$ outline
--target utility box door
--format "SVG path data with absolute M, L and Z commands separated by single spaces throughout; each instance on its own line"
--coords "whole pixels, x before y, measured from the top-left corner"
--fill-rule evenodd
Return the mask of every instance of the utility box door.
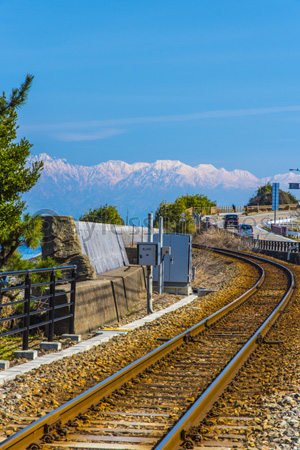
M 158 263 L 158 243 L 137 243 L 137 248 L 138 264 L 143 265 L 156 266 Z
M 163 234 L 163 246 L 167 246 L 171 247 L 171 255 L 166 255 L 164 258 L 164 283 L 181 284 L 191 284 L 192 251 L 192 236 L 190 235 L 167 233 Z M 158 279 L 158 272 L 157 268 L 154 268 L 153 273 L 153 279 L 156 283 Z M 153 237 L 153 242 L 158 242 L 158 236 L 156 233 Z

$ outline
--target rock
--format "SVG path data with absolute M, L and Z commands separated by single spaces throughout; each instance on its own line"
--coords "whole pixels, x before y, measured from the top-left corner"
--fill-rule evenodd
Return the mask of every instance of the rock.
M 81 244 L 77 233 L 73 217 L 69 216 L 43 216 L 43 230 L 44 236 L 42 244 L 42 255 L 44 259 L 49 256 L 53 258 L 61 265 L 77 265 L 77 279 L 84 280 L 96 278 L 95 271 L 91 264 L 88 256 L 82 254 Z
M 77 255 L 72 258 L 68 264 L 73 265 L 73 264 L 77 265 L 77 279 L 83 280 L 87 280 L 96 279 L 96 276 L 95 271 L 92 265 L 91 265 L 89 257 L 87 255 L 81 254 L 82 255 Z

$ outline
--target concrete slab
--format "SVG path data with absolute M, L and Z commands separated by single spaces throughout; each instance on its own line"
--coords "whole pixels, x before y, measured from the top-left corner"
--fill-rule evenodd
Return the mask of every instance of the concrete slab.
M 147 323 L 150 323 L 167 313 L 174 311 L 179 308 L 188 304 L 197 298 L 197 295 L 192 294 L 181 300 L 175 304 L 170 306 L 164 310 L 157 312 L 116 329 L 101 330 L 92 338 L 55 353 L 48 354 L 37 358 L 37 350 L 30 350 L 26 352 L 31 352 L 32 356 L 36 355 L 34 360 L 31 361 L 0 372 L 0 386 L 9 381 L 34 369 L 46 364 L 50 364 L 55 361 L 80 353 L 107 342 L 114 337 L 120 335 L 125 334 Z M 29 353 L 26 354 L 25 358 L 29 359 Z M 25 353 L 24 351 L 18 351 L 14 353 Z
M 0 369 L 4 369 L 5 370 L 9 368 L 10 366 L 10 361 L 6 360 L 0 360 Z
M 35 350 L 18 350 L 14 352 L 14 357 L 17 358 L 21 358 L 33 360 L 37 358 L 38 354 L 39 353 Z
M 81 335 L 77 334 L 64 334 L 59 338 L 62 339 L 69 339 L 72 340 L 70 341 L 81 342 L 82 338 L 81 339 Z
M 41 342 L 40 345 L 40 349 L 45 350 L 53 350 L 60 351 L 62 347 L 62 344 L 59 342 Z

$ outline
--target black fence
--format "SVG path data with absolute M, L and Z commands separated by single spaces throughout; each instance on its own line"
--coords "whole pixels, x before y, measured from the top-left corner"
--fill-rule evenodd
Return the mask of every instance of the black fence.
M 0 327 L 4 324 L 16 324 L 16 327 L 10 330 L 6 329 L 2 334 L 0 329 L 0 338 L 10 335 L 22 333 L 22 342 L 23 350 L 28 350 L 29 332 L 34 329 L 47 326 L 49 342 L 53 341 L 55 323 L 62 320 L 69 319 L 69 333 L 73 335 L 74 331 L 75 297 L 76 297 L 76 265 L 59 267 L 43 269 L 36 269 L 23 271 L 9 272 L 0 272 Z M 18 309 L 17 305 L 21 305 L 22 312 L 4 317 L 2 313 L 4 309 L 10 306 L 14 310 Z M 49 273 L 49 281 L 32 283 L 32 276 L 34 276 Z M 70 295 L 69 301 L 62 304 L 56 304 L 56 298 L 66 294 Z M 70 289 L 58 292 L 56 287 L 70 283 Z M 61 315 L 57 318 L 56 311 L 62 308 L 67 308 L 67 314 Z M 17 299 L 3 303 L 4 298 L 8 299 L 15 290 Z M 65 274 L 66 278 L 57 277 L 57 275 Z M 44 293 L 40 292 L 43 295 L 35 295 L 41 290 L 46 292 Z M 43 320 L 39 321 L 39 317 L 43 317 Z

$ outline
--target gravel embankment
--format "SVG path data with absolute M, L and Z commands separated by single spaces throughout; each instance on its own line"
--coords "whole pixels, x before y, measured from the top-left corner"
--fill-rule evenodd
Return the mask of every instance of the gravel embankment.
M 237 447 L 242 450 L 293 450 L 300 449 L 300 311 L 299 307 L 300 295 L 300 267 L 286 263 L 282 263 L 293 270 L 296 280 L 296 288 L 289 304 L 279 320 L 267 335 L 266 341 L 271 343 L 261 345 L 245 366 L 241 370 L 229 388 L 214 406 L 209 417 L 200 428 L 200 434 L 210 435 L 215 432 L 217 424 L 224 427 L 231 422 L 225 417 L 251 417 L 252 421 L 243 424 L 249 427 L 245 430 L 246 440 L 246 445 Z M 222 433 L 236 433 L 228 426 L 227 431 L 222 428 Z M 242 441 L 236 440 L 240 445 Z M 221 435 L 218 440 L 222 440 Z
M 257 278 L 257 273 L 254 268 L 237 261 L 233 263 L 229 258 L 212 255 L 209 251 L 203 259 L 204 252 L 200 252 L 200 256 L 194 260 L 198 266 L 198 277 L 196 284 L 200 283 L 199 276 L 201 280 L 201 286 L 210 287 L 219 291 L 197 299 L 193 303 L 174 312 L 167 314 L 161 318 L 123 336 L 118 336 L 107 343 L 83 353 L 41 367 L 2 386 L 0 390 L 0 439 L 4 439 L 37 417 L 40 417 L 124 367 L 141 356 L 147 353 L 159 345 L 157 338 L 166 337 L 173 337 L 201 320 L 231 301 L 254 284 Z M 154 304 L 155 308 L 167 306 L 171 302 L 178 299 L 172 298 L 157 300 Z M 145 308 L 130 317 L 130 322 L 145 315 Z M 192 309 L 196 307 L 201 309 Z

